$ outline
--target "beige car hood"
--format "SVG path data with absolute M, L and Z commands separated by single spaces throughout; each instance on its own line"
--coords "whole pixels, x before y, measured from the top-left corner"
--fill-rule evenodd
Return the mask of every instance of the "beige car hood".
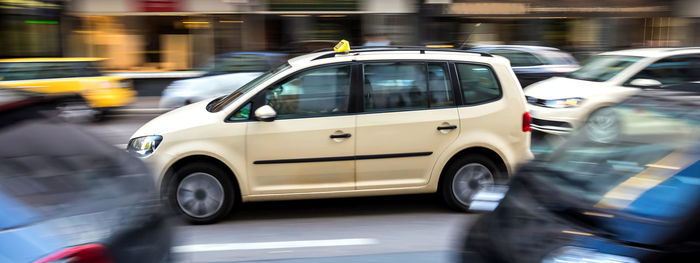
M 206 110 L 206 105 L 212 100 L 210 99 L 178 108 L 161 115 L 146 123 L 133 134 L 131 138 L 149 135 L 163 135 L 174 132 L 204 125 L 210 124 L 216 120 L 223 121 L 221 118 L 212 118 L 214 115 L 222 113 L 211 113 Z

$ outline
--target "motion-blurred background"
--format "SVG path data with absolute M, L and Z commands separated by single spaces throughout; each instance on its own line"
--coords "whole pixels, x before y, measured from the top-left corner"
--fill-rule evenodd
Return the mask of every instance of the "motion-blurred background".
M 302 52 L 318 47 L 325 47 L 341 39 L 347 39 L 354 45 L 388 42 L 395 45 L 414 45 L 435 44 L 440 45 L 483 44 L 531 44 L 558 47 L 572 53 L 580 60 L 595 51 L 633 47 L 691 46 L 700 44 L 700 2 L 695 0 L 510 0 L 503 1 L 463 0 L 251 0 L 0 0 L 0 27 L 2 31 L 0 57 L 109 57 L 104 66 L 111 71 L 162 71 L 195 69 L 216 54 L 234 51 L 271 51 Z
M 141 96 L 160 96 L 163 86 L 175 79 L 200 76 L 215 55 L 235 51 L 277 51 L 294 55 L 332 46 L 340 39 L 347 39 L 354 45 L 426 45 L 463 48 L 482 44 L 518 44 L 556 47 L 570 53 L 580 62 L 599 51 L 638 47 L 693 46 L 700 44 L 700 1 L 692 0 L 533 0 L 529 1 L 441 0 L 184 0 L 0 0 L 0 58 L 37 57 L 94 57 L 107 58 L 102 64 L 103 70 L 136 79 L 162 79 L 168 83 L 147 84 L 137 81 L 135 88 Z M 195 71 L 164 75 L 162 71 Z

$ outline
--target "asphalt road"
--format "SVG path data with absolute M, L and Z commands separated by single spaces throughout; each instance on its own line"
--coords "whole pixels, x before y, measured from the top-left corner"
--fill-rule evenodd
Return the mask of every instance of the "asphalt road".
M 457 262 L 457 252 L 466 230 L 479 215 L 454 212 L 446 207 L 437 195 L 412 195 L 402 196 L 250 203 L 240 205 L 228 220 L 212 225 L 189 225 L 175 219 L 174 259 L 179 262 L 244 262 L 257 261 L 286 263 L 309 262 Z M 157 115 L 124 115 L 110 117 L 103 121 L 84 125 L 87 130 L 118 147 L 124 147 L 133 131 Z

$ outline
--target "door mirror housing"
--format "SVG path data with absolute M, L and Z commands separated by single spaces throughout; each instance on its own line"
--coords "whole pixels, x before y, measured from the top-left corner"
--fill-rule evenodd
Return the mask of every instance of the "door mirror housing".
M 259 107 L 254 113 L 257 120 L 266 122 L 270 122 L 275 120 L 276 116 L 276 112 L 272 107 L 268 105 L 264 105 L 264 106 Z
M 648 79 L 638 78 L 640 79 L 635 79 L 629 83 L 631 84 L 629 85 L 640 87 L 658 87 L 662 85 L 662 83 L 657 80 L 652 79 Z

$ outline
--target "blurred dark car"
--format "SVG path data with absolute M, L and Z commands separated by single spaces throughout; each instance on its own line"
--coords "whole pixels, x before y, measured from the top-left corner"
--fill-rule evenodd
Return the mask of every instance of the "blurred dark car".
M 502 56 L 510 60 L 512 68 L 516 75 L 522 87 L 524 88 L 533 83 L 556 76 L 561 76 L 567 73 L 578 69 L 579 65 L 576 59 L 569 54 L 558 49 L 550 47 L 515 45 L 485 45 L 483 46 L 475 46 L 469 50 L 472 51 L 490 53 L 496 55 Z
M 145 166 L 141 161 L 122 150 L 117 149 L 57 118 L 55 105 L 60 99 L 0 88 L 0 176 L 0 262 L 163 262 L 169 260 L 170 240 L 170 228 L 164 217 L 154 184 Z
M 484 215 L 473 225 L 466 239 L 464 262 L 476 262 L 475 258 L 488 262 L 697 262 L 700 255 L 700 133 L 700 90 L 698 84 L 689 84 L 652 88 L 608 109 L 615 120 L 609 128 L 615 139 L 605 144 L 591 139 L 582 128 L 545 159 L 535 160 L 525 165 L 512 180 L 509 190 L 494 211 Z

